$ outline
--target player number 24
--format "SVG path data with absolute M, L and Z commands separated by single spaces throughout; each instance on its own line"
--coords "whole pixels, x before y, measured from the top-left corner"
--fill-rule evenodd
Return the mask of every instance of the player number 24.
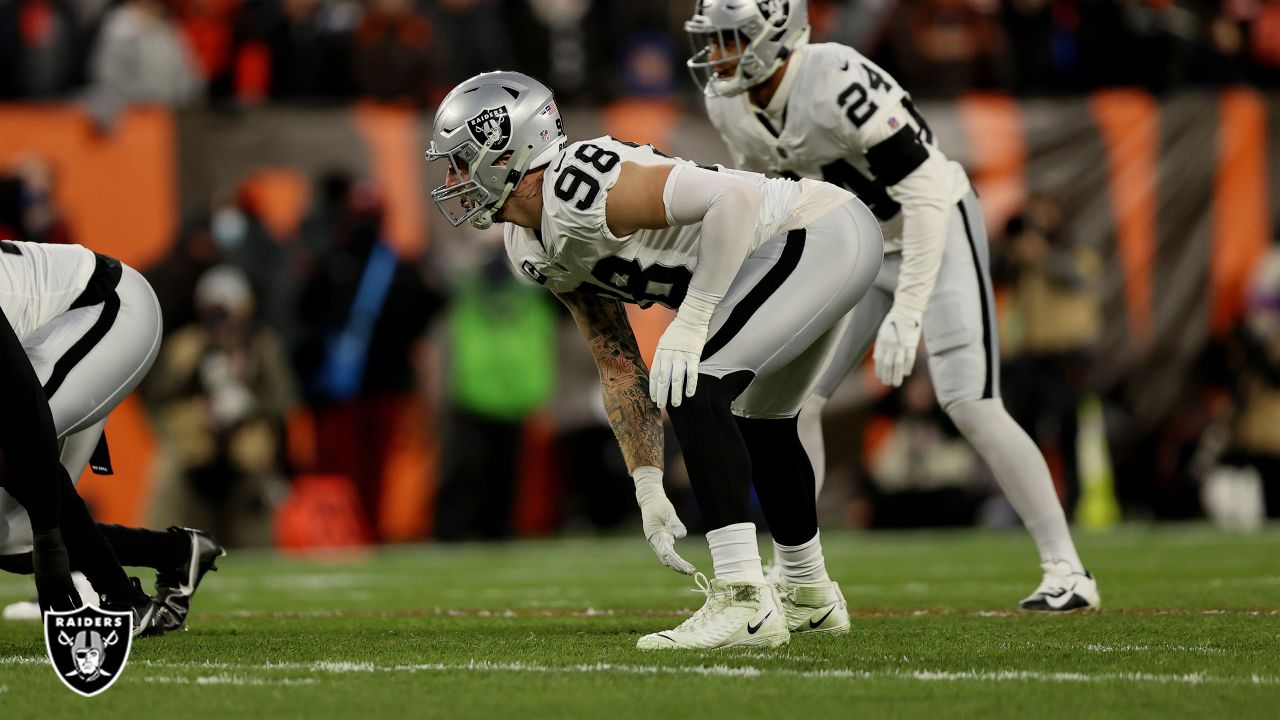
M 868 89 L 860 82 L 854 81 L 837 98 L 837 104 L 845 109 L 846 116 L 857 128 L 861 128 L 865 122 L 878 110 L 878 105 L 874 102 L 870 101 Z M 864 64 L 863 67 L 867 74 L 870 90 L 889 89 L 891 86 L 887 80 L 870 66 Z

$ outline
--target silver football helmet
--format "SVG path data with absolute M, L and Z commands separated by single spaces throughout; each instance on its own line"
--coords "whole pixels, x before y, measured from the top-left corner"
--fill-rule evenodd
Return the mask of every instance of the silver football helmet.
M 478 229 L 488 228 L 511 191 L 528 171 L 550 163 L 567 141 L 562 120 L 551 89 L 531 77 L 517 72 L 498 71 L 477 75 L 456 86 L 442 101 L 434 118 L 432 143 L 425 156 L 429 162 L 447 158 L 450 168 L 445 183 L 432 191 L 432 199 L 451 225 L 456 227 L 469 220 Z
M 686 62 L 695 80 L 708 96 L 735 96 L 768 79 L 795 49 L 808 41 L 810 31 L 806 0 L 697 0 L 694 17 L 685 23 L 685 31 L 690 34 L 694 55 Z

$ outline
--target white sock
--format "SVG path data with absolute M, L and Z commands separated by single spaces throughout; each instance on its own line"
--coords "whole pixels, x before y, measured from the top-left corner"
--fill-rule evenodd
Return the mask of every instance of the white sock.
M 825 479 L 825 452 L 821 413 L 828 399 L 814 393 L 807 399 L 798 416 L 798 433 L 813 470 L 815 482 L 815 497 L 820 497 Z
M 1083 568 L 1045 460 L 1033 441 L 1011 417 L 999 399 L 984 399 L 963 403 L 951 408 L 948 413 L 960 431 L 990 467 L 1000 487 L 1035 542 L 1042 562 L 1059 560 L 1069 563 L 1074 571 L 1081 572 Z
M 814 537 L 801 545 L 793 546 L 785 546 L 774 542 L 775 561 L 781 567 L 783 579 L 790 584 L 816 584 L 830 581 L 826 568 L 820 541 L 820 533 L 815 533 Z
M 758 548 L 755 524 L 747 522 L 734 524 L 710 531 L 706 535 L 712 557 L 715 577 L 730 582 L 746 581 L 763 583 L 764 580 Z

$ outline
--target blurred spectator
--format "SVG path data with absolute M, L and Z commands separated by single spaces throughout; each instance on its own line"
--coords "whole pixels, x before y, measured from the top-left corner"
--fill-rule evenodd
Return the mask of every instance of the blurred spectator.
M 476 74 L 497 69 L 514 69 L 516 65 L 513 54 L 513 38 L 501 0 L 441 0 L 431 4 L 431 19 L 437 30 L 435 61 L 438 71 L 435 84 L 446 91 L 456 84 Z M 518 32 L 515 37 L 523 39 Z
M 624 12 L 647 3 L 594 3 L 587 0 L 530 0 L 526 2 L 508 3 L 508 26 L 516 30 L 511 46 L 517 68 L 547 82 L 556 92 L 558 100 L 564 104 L 578 101 L 599 102 L 609 98 L 614 75 L 612 71 L 617 60 L 617 39 L 621 28 L 630 30 L 634 27 L 618 21 L 610 15 L 610 11 Z
M 28 153 L 19 157 L 15 163 L 15 174 L 21 186 L 21 239 L 36 242 L 60 244 L 71 244 L 75 242 L 72 232 L 56 204 L 55 193 L 56 189 L 54 169 L 48 161 L 34 153 Z
M 14 164 L 13 175 L 0 175 L 0 237 L 7 239 L 64 244 L 73 242 L 71 232 L 55 203 L 53 170 L 50 164 L 40 156 L 33 153 L 19 155 Z
M 230 94 L 235 38 L 235 25 L 243 0 L 179 0 L 172 3 L 176 23 L 181 30 L 196 62 L 196 67 L 211 96 L 224 96 Z
M 51 98 L 64 96 L 80 80 L 80 69 L 83 62 L 79 30 L 75 17 L 67 3 L 62 0 L 12 0 L 0 3 L 0 98 L 12 97 Z
M 1006 55 L 1005 33 L 997 20 L 997 0 L 922 0 L 900 6 L 892 21 L 886 68 L 907 88 L 953 93 L 968 89 L 1009 86 L 1013 68 Z
M 241 269 L 248 276 L 256 301 L 257 317 L 279 334 L 288 335 L 295 324 L 299 279 L 295 277 L 293 263 L 286 247 L 277 242 L 262 220 L 262 213 L 248 186 L 241 184 L 232 196 L 215 201 L 211 221 L 212 236 L 221 251 L 224 261 Z
M 872 510 L 872 526 L 880 528 L 968 525 L 973 523 L 979 505 L 985 494 L 982 484 L 979 459 L 938 405 L 928 373 L 921 362 L 899 391 L 890 394 L 879 405 L 879 416 L 872 421 L 866 433 L 868 439 L 867 464 L 871 482 L 867 488 Z
M 1074 245 L 1063 233 L 1063 210 L 1056 200 L 1044 194 L 1031 196 L 1022 214 L 1010 220 L 1006 230 L 1004 261 L 1011 292 L 1002 333 L 1008 358 L 1004 362 L 1005 396 L 1010 413 L 1052 458 L 1059 458 L 1069 515 L 1079 496 L 1079 464 L 1077 454 L 1078 418 L 1080 405 L 1087 391 L 1086 376 L 1102 326 L 1097 286 L 1101 273 L 1101 262 L 1092 250 Z
M 1015 89 L 1022 93 L 1041 93 L 1067 89 L 1075 84 L 1078 59 L 1076 36 L 1079 24 L 1079 13 L 1074 0 L 1004 0 L 1001 4 L 1005 33 L 1010 45 L 1010 55 L 1016 71 Z
M 558 456 L 568 495 L 565 510 L 568 517 L 580 516 L 600 531 L 612 529 L 637 513 L 633 483 L 608 420 L 600 390 L 599 372 L 590 353 L 583 343 L 578 327 L 566 313 L 561 313 L 557 328 L 555 393 L 552 399 L 557 439 Z
M 491 241 L 480 266 L 454 272 L 447 317 L 448 413 L 442 459 L 441 482 L 436 503 L 436 534 L 440 540 L 462 540 L 474 533 L 485 539 L 500 539 L 510 536 L 524 420 L 548 401 L 554 388 L 556 357 L 555 313 L 542 289 L 519 280 L 511 274 L 502 242 Z M 486 238 L 501 237 L 491 232 Z
M 350 95 L 352 88 L 351 49 L 353 34 L 361 18 L 362 10 L 358 4 L 349 0 L 285 0 L 278 5 L 279 16 L 273 24 L 268 37 L 270 48 L 270 94 L 273 99 L 292 100 L 332 99 Z
M 434 77 L 431 61 L 435 31 L 428 20 L 414 8 L 413 0 L 371 0 L 367 11 L 356 30 L 352 52 L 353 73 L 356 89 L 360 96 L 387 102 L 407 102 L 422 106 L 429 104 Z
M 0 239 L 20 240 L 22 236 L 22 188 L 21 183 L 16 177 L 0 174 Z
M 413 407 L 417 383 L 414 358 L 420 338 L 441 303 L 436 294 L 429 289 L 416 267 L 399 259 L 382 238 L 383 207 L 379 196 L 371 188 L 357 183 L 348 192 L 345 209 L 333 226 L 329 247 L 319 259 L 302 292 L 299 317 L 304 335 L 294 363 L 316 417 L 317 471 L 346 476 L 357 486 L 370 528 L 377 530 L 383 477 L 391 441 Z
M 164 311 L 164 331 L 167 336 L 178 328 L 197 323 L 198 317 L 192 289 L 206 272 L 223 261 L 224 254 L 214 237 L 208 213 L 200 213 L 184 221 L 168 254 L 146 272 L 146 278 L 155 291 L 159 302 Z
M 1217 468 L 1205 478 L 1205 498 L 1207 509 L 1215 519 L 1236 518 L 1234 525 L 1243 529 L 1254 529 L 1264 514 L 1272 518 L 1280 518 L 1280 250 L 1273 249 L 1266 261 L 1260 264 L 1249 292 L 1244 319 L 1227 344 L 1226 367 L 1231 395 L 1219 418 L 1220 426 L 1226 430 L 1221 454 L 1216 463 Z
M 153 412 L 160 445 L 159 476 L 153 514 L 160 523 L 208 528 L 227 545 L 267 546 L 272 542 L 272 509 L 282 496 L 285 477 L 284 418 L 295 401 L 294 381 L 277 335 L 253 322 L 253 296 L 246 276 L 234 267 L 223 265 L 207 271 L 195 286 L 194 299 L 200 320 L 177 330 L 168 337 L 157 362 L 148 377 L 144 392 Z
M 94 114 L 105 124 L 110 124 L 122 103 L 154 103 L 178 107 L 190 105 L 199 99 L 202 89 L 199 65 L 184 37 L 172 20 L 164 3 L 159 0 L 127 0 L 107 13 L 91 62 L 90 75 L 94 86 L 92 98 Z

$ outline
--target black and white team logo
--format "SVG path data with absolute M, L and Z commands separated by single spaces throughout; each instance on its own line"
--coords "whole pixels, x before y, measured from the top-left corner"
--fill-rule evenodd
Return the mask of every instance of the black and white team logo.
M 86 605 L 78 610 L 65 612 L 51 611 L 44 614 L 44 629 L 47 652 L 58 676 L 70 689 L 83 696 L 90 697 L 105 691 L 117 680 L 129 656 L 132 636 L 132 613 L 107 611 Z
M 468 129 L 475 141 L 491 150 L 499 150 L 505 148 L 511 137 L 511 124 L 508 112 L 505 106 L 494 108 L 486 109 L 466 122 Z

